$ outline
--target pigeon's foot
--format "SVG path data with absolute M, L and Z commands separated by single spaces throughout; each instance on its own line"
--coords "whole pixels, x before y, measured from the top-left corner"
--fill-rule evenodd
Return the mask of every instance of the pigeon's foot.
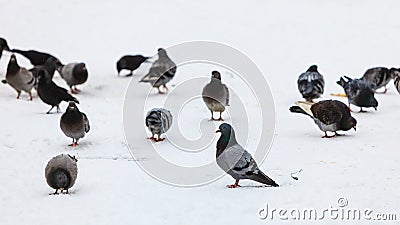
M 333 136 L 346 136 L 344 134 L 340 134 L 336 132 L 333 132 L 336 134 Z
M 350 106 L 350 103 L 348 106 L 350 112 L 353 112 Z
M 223 121 L 225 120 L 220 117 L 218 120 L 219 121 Z
M 155 142 L 157 142 L 162 141 L 166 139 L 164 138 L 157 137 L 159 138 L 155 139 L 154 138 Z
M 32 95 L 33 94 L 29 93 L 29 100 L 32 101 L 33 99 Z
M 68 146 L 74 147 L 78 147 L 76 146 L 80 145 L 76 142 L 73 143 Z
M 167 93 L 169 91 L 168 87 L 165 85 L 163 85 L 163 86 Z
M 226 187 L 228 188 L 232 188 L 241 187 L 239 184 L 239 180 L 235 180 L 237 181 L 235 183 L 231 185 L 227 185 Z
M 368 111 L 363 110 L 363 108 L 361 106 L 359 113 L 364 113 Z

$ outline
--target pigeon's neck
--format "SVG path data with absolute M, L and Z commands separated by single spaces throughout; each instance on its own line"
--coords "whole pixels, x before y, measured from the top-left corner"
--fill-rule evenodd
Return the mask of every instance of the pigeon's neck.
M 9 64 L 7 68 L 7 73 L 12 74 L 13 74 L 19 71 L 20 67 L 16 61 L 14 62 L 9 63 Z
M 222 153 L 225 149 L 236 144 L 237 144 L 236 137 L 234 132 L 229 132 L 229 134 L 225 134 L 223 133 L 219 139 L 217 143 L 217 148 L 216 157 L 218 158 Z

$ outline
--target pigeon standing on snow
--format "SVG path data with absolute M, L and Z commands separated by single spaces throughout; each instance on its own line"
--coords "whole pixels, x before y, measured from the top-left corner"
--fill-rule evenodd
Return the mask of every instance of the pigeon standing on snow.
M 17 91 L 17 98 L 18 100 L 22 91 L 23 91 L 29 94 L 30 100 L 32 100 L 32 96 L 31 91 L 35 83 L 35 79 L 32 73 L 25 68 L 19 66 L 15 55 L 13 54 L 12 54 L 9 61 L 6 74 L 6 80 L 1 81 L 6 84 L 7 83 Z
M 161 138 L 161 134 L 162 134 L 168 131 L 172 125 L 173 117 L 170 111 L 162 108 L 155 108 L 150 111 L 147 114 L 145 119 L 145 123 L 148 128 L 152 134 L 153 135 L 147 139 L 150 139 L 156 141 L 162 141 L 166 138 Z M 156 140 L 155 136 L 157 134 L 158 138 Z
M 147 62 L 150 57 L 145 57 L 142 55 L 125 55 L 118 60 L 116 67 L 117 67 L 118 75 L 120 75 L 120 73 L 123 69 L 130 70 L 130 73 L 125 76 L 131 76 L 133 75 L 133 71 L 139 68 L 142 63 Z
M 224 123 L 219 126 L 219 130 L 215 131 L 222 133 L 217 143 L 216 158 L 217 163 L 219 167 L 231 176 L 236 180 L 233 185 L 229 185 L 226 187 L 233 188 L 239 187 L 239 180 L 244 179 L 248 179 L 272 186 L 276 187 L 280 186 L 278 184 L 262 172 L 258 167 L 256 161 L 252 158 L 251 154 L 246 151 L 236 140 L 234 129 L 227 123 Z
M 57 69 L 61 76 L 66 82 L 70 88 L 72 93 L 76 94 L 80 92 L 81 91 L 76 88 L 76 85 L 78 85 L 82 84 L 86 82 L 88 78 L 88 71 L 85 64 L 83 63 L 70 63 L 66 65 L 64 65 L 60 63 Z
M 336 132 L 340 130 L 346 131 L 350 130 L 352 127 L 355 131 L 357 122 L 356 119 L 351 116 L 350 109 L 343 103 L 339 101 L 335 100 L 325 100 L 317 103 L 311 104 L 313 103 L 296 102 L 296 106 L 290 107 L 290 111 L 294 113 L 299 113 L 307 115 L 311 117 L 317 125 L 321 131 L 322 131 L 326 134 L 321 138 L 330 138 L 336 136 L 342 136 Z M 334 132 L 334 136 L 327 136 L 327 131 Z
M 33 50 L 23 51 L 25 50 L 12 49 L 11 52 L 18 53 L 22 55 L 28 59 L 31 63 L 32 65 L 36 66 L 43 65 L 48 59 L 49 58 L 53 58 L 57 59 L 57 58 L 47 53 L 45 53 Z
M 203 100 L 208 108 L 211 112 L 211 119 L 209 120 L 216 120 L 223 121 L 222 116 L 222 112 L 225 111 L 225 107 L 230 105 L 229 104 L 229 91 L 226 85 L 221 82 L 221 76 L 219 72 L 217 71 L 213 71 L 211 81 L 203 88 L 202 95 Z M 214 119 L 213 114 L 214 112 L 218 112 L 221 114 L 220 115 L 219 119 Z
M 323 76 L 318 72 L 317 67 L 316 65 L 312 65 L 308 70 L 300 75 L 297 82 L 299 91 L 306 100 L 307 101 L 312 102 L 314 98 L 315 99 L 318 98 L 323 94 L 324 90 L 324 84 L 325 84 Z
M 78 103 L 80 102 L 75 98 L 69 94 L 67 90 L 63 88 L 58 86 L 50 79 L 48 79 L 48 75 L 46 75 L 47 71 L 46 70 L 42 70 L 37 74 L 39 74 L 38 81 L 38 87 L 37 92 L 40 99 L 45 103 L 52 106 L 48 112 L 46 113 L 49 114 L 54 107 L 57 107 L 57 112 L 59 112 L 59 104 L 63 101 L 68 101 L 66 102 L 72 101 Z
M 157 88 L 160 94 L 164 94 L 165 92 L 160 91 L 160 87 L 164 87 L 165 90 L 168 91 L 168 89 L 166 85 L 174 76 L 176 72 L 177 68 L 175 63 L 171 60 L 167 54 L 166 50 L 162 48 L 158 48 L 158 58 L 152 65 L 147 75 L 146 75 L 138 82 L 145 82 L 149 83 L 155 88 Z
M 3 51 L 4 50 L 5 50 L 9 51 L 10 49 L 7 42 L 4 38 L 0 38 L 0 59 L 1 59 Z
M 349 109 L 351 104 L 355 105 L 361 108 L 359 112 L 364 112 L 363 107 L 367 108 L 369 107 L 373 107 L 376 111 L 378 104 L 378 103 L 374 96 L 374 92 L 367 83 L 359 79 L 354 79 L 354 80 L 346 76 L 343 76 L 348 80 L 346 81 L 341 77 L 339 81 L 336 83 L 343 87 L 344 90 L 348 99 L 349 105 Z
M 64 134 L 68 137 L 72 138 L 73 143 L 68 146 L 76 147 L 78 144 L 78 140 L 84 137 L 86 132 L 87 133 L 88 133 L 90 129 L 89 121 L 85 113 L 80 112 L 80 111 L 76 105 L 75 102 L 69 102 L 69 104 L 67 108 L 65 113 L 61 116 L 60 125 L 60 127 Z
M 394 70 L 396 70 L 395 68 L 387 69 L 389 68 L 381 67 L 377 67 L 369 69 L 364 73 L 364 74 L 361 80 L 368 84 L 373 91 L 375 91 L 383 87 L 384 87 L 384 91 L 381 93 L 386 93 L 387 89 L 386 85 L 390 82 L 393 77 Z
M 68 190 L 75 184 L 77 177 L 78 170 L 77 165 L 77 160 L 75 157 L 68 154 L 60 154 L 60 155 L 53 157 L 48 163 L 45 169 L 45 177 L 48 184 L 51 188 L 56 189 L 54 194 L 58 194 L 58 189 L 62 194 L 64 190 L 66 194 L 68 194 Z

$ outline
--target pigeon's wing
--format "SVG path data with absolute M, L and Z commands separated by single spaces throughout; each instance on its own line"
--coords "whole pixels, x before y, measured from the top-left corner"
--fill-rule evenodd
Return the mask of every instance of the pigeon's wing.
M 232 146 L 225 149 L 222 155 L 224 157 L 225 163 L 225 167 L 224 169 L 230 170 L 236 174 L 241 176 L 245 176 L 245 175 L 258 169 L 257 165 L 255 161 L 250 154 L 243 147 L 238 144 L 236 144 Z
M 327 100 L 329 101 L 324 101 L 317 103 L 316 103 L 311 106 L 311 110 L 315 118 L 319 120 L 323 123 L 327 125 L 336 123 L 340 121 L 343 115 L 340 109 L 334 101 L 331 101 Z
M 229 99 L 230 101 L 229 89 L 228 88 L 224 83 L 223 86 L 226 92 L 226 104 L 225 102 L 226 106 L 229 106 Z
M 90 126 L 89 121 L 85 113 L 82 113 L 83 118 L 84 128 L 84 129 L 87 134 L 90 130 Z

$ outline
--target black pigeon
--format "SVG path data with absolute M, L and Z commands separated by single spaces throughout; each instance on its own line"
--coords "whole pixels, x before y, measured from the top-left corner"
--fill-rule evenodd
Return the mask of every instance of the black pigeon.
M 81 112 L 76 105 L 75 102 L 69 102 L 69 104 L 66 111 L 61 117 L 60 123 L 60 127 L 64 134 L 68 137 L 72 138 L 73 143 L 70 146 L 74 147 L 78 145 L 78 141 L 85 136 L 85 133 L 88 133 L 90 129 L 89 121 L 85 113 Z
M 19 53 L 20 54 L 27 58 L 31 63 L 32 65 L 37 66 L 42 65 L 46 62 L 48 58 L 53 58 L 57 59 L 57 58 L 47 53 L 45 53 L 33 50 L 23 51 L 25 50 L 12 49 L 11 52 Z
M 70 88 L 71 89 L 71 93 L 76 94 L 77 94 L 81 91 L 75 87 L 78 85 L 82 84 L 86 82 L 88 78 L 88 71 L 86 67 L 85 63 L 70 63 L 66 65 L 64 65 L 60 63 L 57 69 L 61 76 L 66 82 Z
M 0 59 L 1 59 L 3 51 L 4 50 L 5 50 L 9 51 L 10 49 L 7 42 L 4 38 L 0 38 Z
M 384 87 L 384 91 L 382 93 L 387 93 L 387 89 L 386 85 L 395 77 L 393 75 L 396 69 L 394 68 L 389 69 L 385 67 L 376 67 L 367 70 L 362 77 L 361 80 L 368 84 L 372 90 L 376 92 L 380 88 Z
M 359 79 L 352 79 L 346 76 L 343 77 L 347 79 L 347 81 L 345 80 L 341 77 L 339 81 L 336 83 L 343 87 L 344 90 L 348 99 L 349 105 L 349 109 L 351 104 L 355 105 L 361 108 L 359 112 L 364 112 L 363 107 L 367 108 L 369 107 L 373 107 L 376 111 L 378 104 L 378 103 L 374 96 L 374 92 L 367 83 Z
M 52 106 L 48 112 L 46 113 L 49 114 L 54 107 L 57 107 L 57 112 L 60 112 L 59 105 L 62 101 L 66 101 L 67 102 L 72 101 L 78 103 L 80 102 L 75 98 L 69 94 L 67 90 L 63 88 L 58 86 L 50 79 L 48 79 L 48 75 L 46 75 L 47 71 L 43 70 L 42 70 L 37 74 L 39 74 L 38 81 L 38 87 L 37 92 L 40 99 L 45 103 Z
M 45 171 L 45 177 L 47 182 L 50 187 L 56 190 L 54 194 L 58 194 L 59 189 L 62 194 L 65 190 L 66 195 L 69 189 L 75 184 L 77 177 L 78 171 L 77 164 L 77 160 L 75 157 L 68 154 L 61 154 L 54 157 L 50 160 L 46 166 Z
M 340 130 L 346 131 L 350 130 L 352 127 L 355 131 L 357 122 L 356 119 L 351 116 L 350 109 L 343 103 L 339 101 L 335 100 L 325 100 L 314 104 L 306 102 L 296 102 L 296 106 L 290 107 L 290 111 L 294 113 L 299 113 L 307 115 L 311 117 L 317 125 L 321 131 L 322 131 L 326 134 L 322 138 L 328 138 L 336 136 L 342 136 L 336 132 Z M 328 136 L 327 133 L 328 131 L 336 133 L 332 136 Z
M 226 85 L 221 82 L 221 74 L 217 71 L 213 71 L 211 81 L 203 88 L 202 95 L 203 100 L 210 111 L 211 113 L 211 119 L 209 120 L 216 120 L 218 119 L 214 119 L 214 112 L 219 112 L 220 114 L 219 121 L 223 121 L 222 116 L 222 112 L 225 111 L 225 107 L 230 105 L 229 104 L 229 91 Z
M 131 76 L 133 75 L 133 71 L 139 68 L 142 63 L 147 62 L 150 57 L 145 57 L 142 55 L 125 55 L 118 60 L 116 67 L 117 67 L 118 75 L 120 75 L 120 72 L 125 69 L 126 70 L 130 70 L 130 73 L 125 76 Z
M 234 129 L 228 123 L 222 123 L 216 133 L 220 131 L 221 135 L 217 143 L 216 158 L 217 163 L 219 167 L 235 179 L 235 183 L 232 185 L 227 185 L 228 188 L 234 188 L 239 187 L 239 181 L 242 179 L 248 179 L 262 183 L 271 186 L 278 187 L 279 185 L 265 174 L 259 169 L 256 162 L 253 158 L 237 141 L 235 135 Z
M 297 82 L 299 91 L 306 100 L 307 101 L 312 102 L 314 98 L 315 99 L 318 98 L 323 94 L 324 90 L 324 86 L 325 84 L 323 76 L 319 73 L 317 69 L 318 69 L 316 65 L 312 65 L 308 70 L 300 75 Z

